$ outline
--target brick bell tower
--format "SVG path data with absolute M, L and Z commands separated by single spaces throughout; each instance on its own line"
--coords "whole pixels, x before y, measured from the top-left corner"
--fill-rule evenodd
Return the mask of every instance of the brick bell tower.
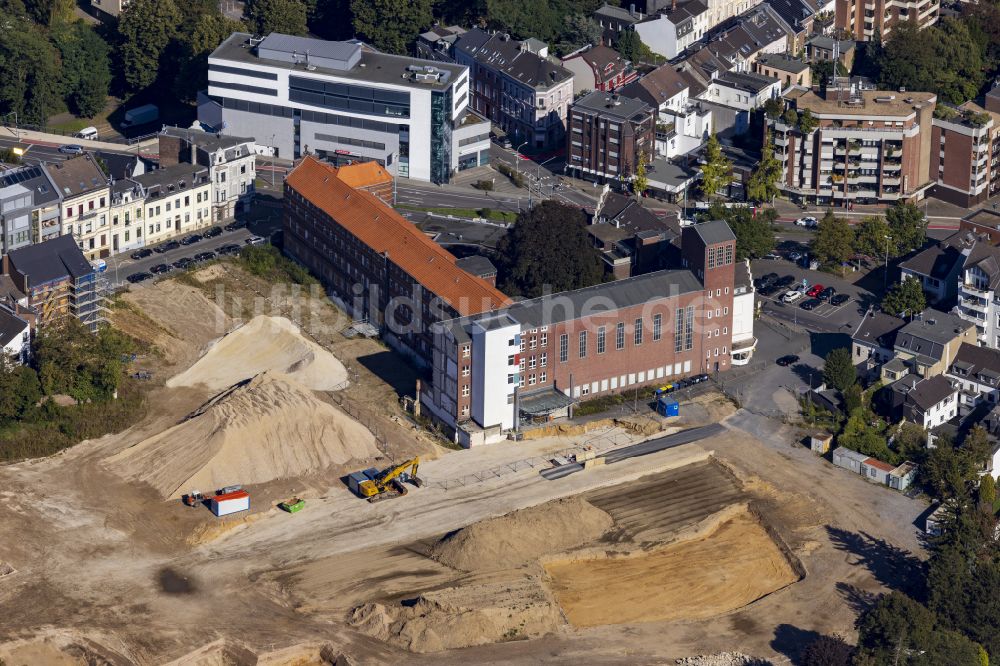
M 682 259 L 686 268 L 692 271 L 704 287 L 703 299 L 697 322 L 700 329 L 696 331 L 701 343 L 703 364 L 701 372 L 712 374 L 729 369 L 731 365 L 729 357 L 732 349 L 733 296 L 735 281 L 736 237 L 726 222 L 718 220 L 685 227 L 682 233 Z

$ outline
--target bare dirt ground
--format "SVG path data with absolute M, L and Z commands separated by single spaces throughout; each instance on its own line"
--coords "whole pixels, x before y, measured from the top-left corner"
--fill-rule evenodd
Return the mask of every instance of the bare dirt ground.
M 10 666 L 29 664 L 322 664 L 347 654 L 354 664 L 579 663 L 659 663 L 687 655 L 734 650 L 762 657 L 791 657 L 817 632 L 852 634 L 856 611 L 881 589 L 905 582 L 921 551 L 914 522 L 924 506 L 819 460 L 796 442 L 798 431 L 705 400 L 703 417 L 724 419 L 729 432 L 719 437 L 549 481 L 538 476 L 538 460 L 600 438 L 617 446 L 643 439 L 644 434 L 620 427 L 449 453 L 407 424 L 397 401 L 417 375 L 378 342 L 340 335 L 346 323 L 327 302 L 279 291 L 228 265 L 198 285 L 168 281 L 125 297 L 133 306 L 115 311 L 116 321 L 151 347 L 136 364 L 154 372 L 147 417 L 128 431 L 81 444 L 52 458 L 0 467 L 0 560 L 15 571 L 0 577 L 0 657 Z M 352 415 L 376 435 L 384 455 L 397 459 L 419 453 L 427 485 L 393 501 L 369 504 L 351 495 L 332 471 L 317 470 L 254 484 L 251 514 L 217 520 L 204 510 L 164 501 L 155 487 L 110 469 L 108 460 L 171 429 L 216 399 L 218 393 L 203 387 L 166 388 L 165 380 L 188 369 L 220 337 L 253 314 L 286 316 L 345 364 L 351 384 L 342 392 L 313 396 Z M 599 587 L 620 591 L 614 554 L 648 559 L 624 578 L 638 588 L 647 569 L 676 578 L 671 597 L 654 601 L 661 611 L 613 624 L 580 621 L 577 609 Z M 491 546 L 473 538 L 465 563 L 481 549 L 485 566 L 456 568 L 434 558 L 451 534 L 476 523 L 514 536 L 522 525 L 567 536 L 512 562 L 489 556 Z M 731 566 L 772 566 L 771 581 L 709 605 L 692 604 L 682 617 L 665 613 L 689 595 L 721 595 L 732 581 L 704 566 L 705 558 L 720 557 Z M 575 535 L 572 513 L 555 507 L 588 504 L 579 514 L 607 516 Z M 308 498 L 306 510 L 289 516 L 274 506 L 294 493 Z M 581 570 L 597 584 L 578 586 L 583 602 L 566 601 L 564 593 Z M 555 576 L 545 570 L 560 559 L 569 563 Z M 801 579 L 788 585 L 781 560 Z M 760 562 L 739 549 L 749 541 Z M 528 519 L 506 516 L 533 507 Z

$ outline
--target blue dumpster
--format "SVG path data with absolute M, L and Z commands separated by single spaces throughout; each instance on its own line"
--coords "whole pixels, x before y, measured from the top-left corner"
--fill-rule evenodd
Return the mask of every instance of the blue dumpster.
M 657 412 L 662 416 L 670 417 L 673 416 L 679 416 L 679 403 L 675 400 L 662 397 L 657 402 Z

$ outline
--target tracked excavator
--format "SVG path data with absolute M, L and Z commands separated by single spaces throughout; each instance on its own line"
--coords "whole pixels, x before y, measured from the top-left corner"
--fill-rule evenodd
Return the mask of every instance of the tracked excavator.
M 407 494 L 407 489 L 404 483 L 408 482 L 419 488 L 424 483 L 417 475 L 419 464 L 419 458 L 415 458 L 396 465 L 389 467 L 379 472 L 368 470 L 350 475 L 349 480 L 351 488 L 361 497 L 365 498 L 370 502 L 376 502 L 401 496 Z

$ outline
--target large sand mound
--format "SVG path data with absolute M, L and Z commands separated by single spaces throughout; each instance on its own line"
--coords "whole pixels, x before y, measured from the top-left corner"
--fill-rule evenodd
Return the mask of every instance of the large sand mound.
M 304 337 L 298 327 L 286 318 L 260 315 L 220 339 L 190 368 L 167 381 L 167 387 L 189 387 L 201 385 L 214 390 L 222 390 L 269 370 L 289 375 L 304 386 L 317 390 L 331 390 L 344 384 L 348 377 L 342 363 L 328 351 Z
M 433 548 L 432 557 L 445 564 L 464 571 L 484 571 L 511 568 L 536 560 L 543 555 L 567 550 L 598 538 L 614 524 L 611 516 L 580 498 L 567 498 L 475 523 L 444 538 Z
M 369 459 L 379 454 L 373 433 L 338 409 L 320 400 L 309 390 L 289 377 L 267 373 L 222 394 L 183 422 L 109 458 L 109 466 L 123 477 L 149 483 L 165 497 L 176 498 L 192 489 L 207 491 L 230 484 L 252 484 L 293 477 L 358 460 Z

